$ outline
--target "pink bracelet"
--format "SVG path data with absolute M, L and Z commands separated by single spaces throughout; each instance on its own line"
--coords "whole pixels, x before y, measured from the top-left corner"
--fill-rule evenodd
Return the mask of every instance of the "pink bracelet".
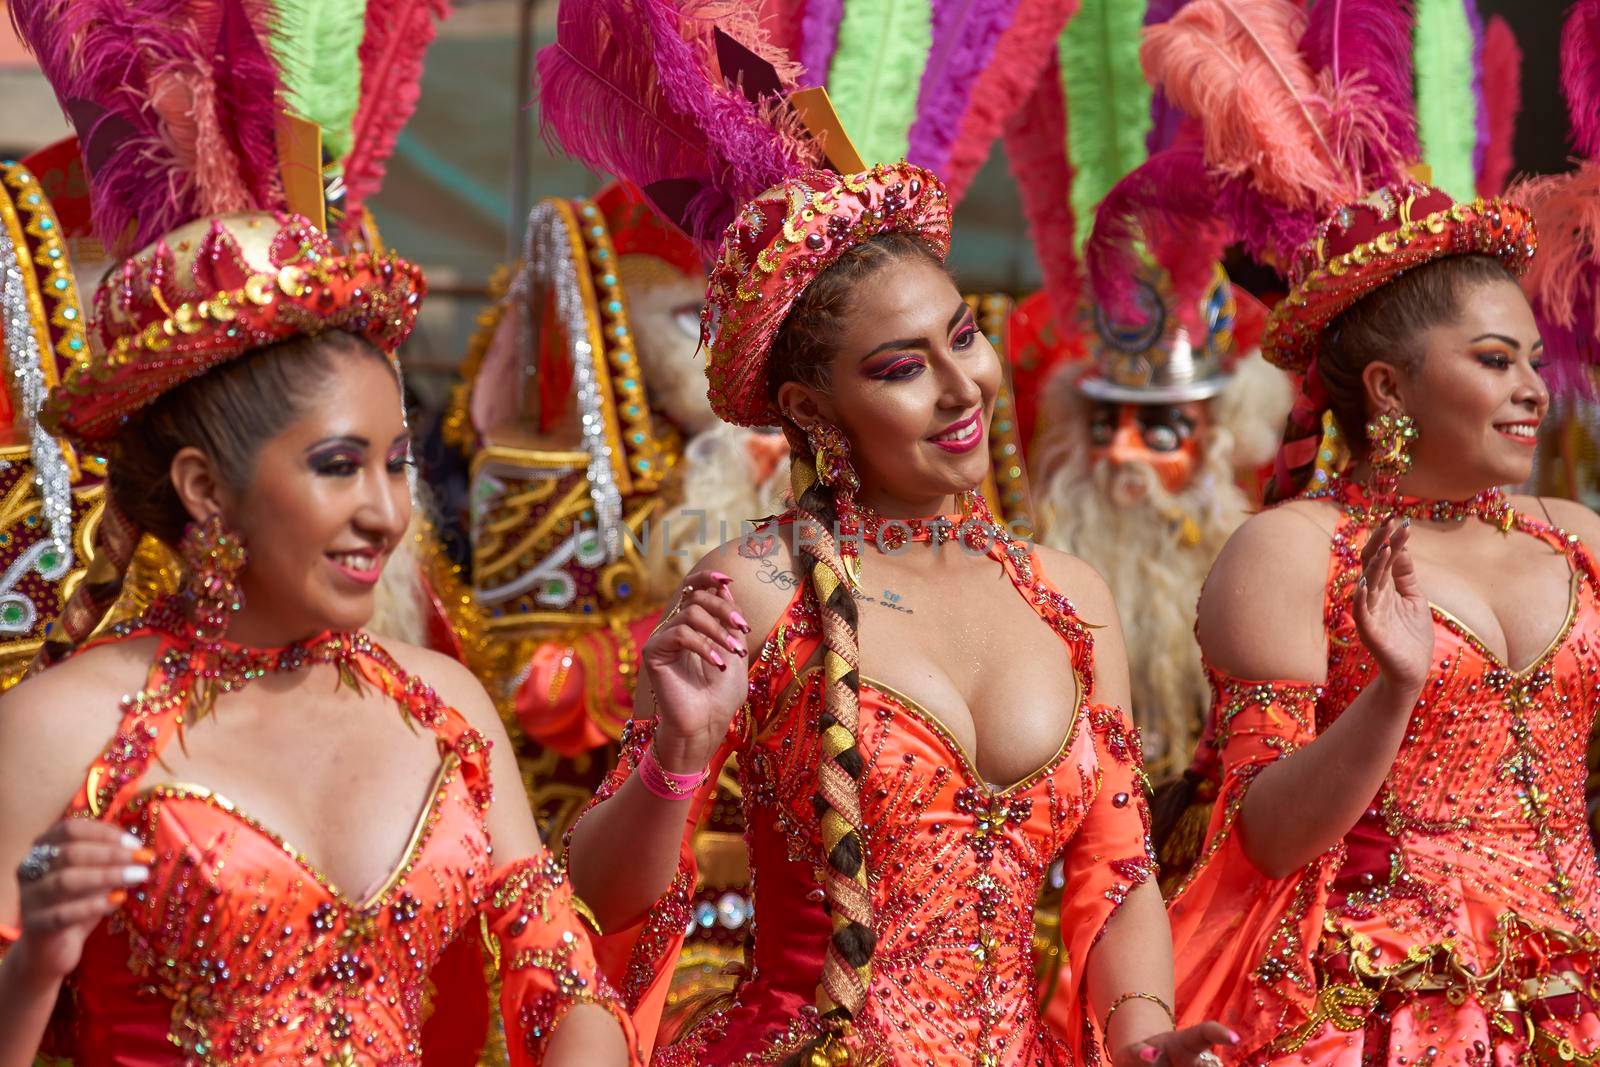
M 692 774 L 678 774 L 665 770 L 656 758 L 653 741 L 645 749 L 636 769 L 640 780 L 647 790 L 656 796 L 666 800 L 679 800 L 692 797 L 709 778 L 709 769 Z

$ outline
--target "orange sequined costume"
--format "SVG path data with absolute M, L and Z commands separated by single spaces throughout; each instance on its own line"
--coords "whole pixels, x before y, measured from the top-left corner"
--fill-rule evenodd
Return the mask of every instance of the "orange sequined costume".
M 1212 670 L 1216 699 L 1211 716 L 1222 763 L 1221 785 L 1203 857 L 1172 905 L 1180 1007 L 1186 1023 L 1217 1017 L 1242 1034 L 1238 1063 L 1589 1064 L 1600 1058 L 1596 991 L 1600 880 L 1584 814 L 1585 748 L 1600 695 L 1600 571 L 1578 540 L 1497 502 L 1475 509 L 1482 518 L 1562 552 L 1573 571 L 1569 617 L 1542 656 L 1517 670 L 1502 662 L 1460 622 L 1435 607 L 1435 650 L 1430 677 L 1389 775 L 1366 814 L 1335 848 L 1286 878 L 1270 879 L 1249 863 L 1235 823 L 1245 791 L 1262 768 L 1314 740 L 1375 677 L 1374 663 L 1356 633 L 1351 604 L 1369 524 L 1365 490 L 1340 479 L 1325 493 L 1346 508 L 1335 531 L 1324 611 L 1330 659 L 1324 686 L 1289 680 L 1246 681 Z
M 1068 939 L 1061 981 L 1072 1004 L 1082 1005 L 1083 963 L 1107 921 L 1131 889 L 1152 877 L 1137 735 L 1121 710 L 1094 702 L 1093 639 L 1068 600 L 1045 579 L 1032 555 L 998 539 L 989 548 L 1021 596 L 1059 633 L 1075 665 L 1080 693 L 1078 714 L 1056 757 L 1027 778 L 1000 790 L 984 782 L 948 731 L 914 701 L 864 677 L 861 683 L 860 749 L 867 762 L 861 792 L 877 945 L 865 1010 L 853 1023 L 847 1043 L 868 1063 L 972 1062 L 998 1065 L 1068 1064 L 1098 1060 L 1085 1009 L 1069 1042 L 1058 1038 L 1041 1021 L 1032 945 L 1033 907 L 1052 860 L 1065 853 L 1068 892 L 1062 924 Z M 823 907 L 821 839 L 814 799 L 823 693 L 817 604 L 803 584 L 752 662 L 749 700 L 734 721 L 686 826 L 680 869 L 671 889 L 637 925 L 600 938 L 596 949 L 646 1031 L 657 1016 L 687 924 L 695 873 L 688 839 L 724 762 L 736 756 L 753 882 L 754 920 L 743 973 L 731 997 L 654 1054 L 656 1065 L 775 1063 L 820 1032 L 813 1000 L 831 923 Z M 653 723 L 635 719 L 628 729 L 622 762 L 598 795 L 603 801 L 628 778 L 651 739 Z
M 114 823 L 139 836 L 155 854 L 150 880 L 92 933 L 57 1014 L 51 1043 L 79 1064 L 280 1063 L 284 1062 L 418 1064 L 428 1049 L 422 1030 L 437 994 L 434 970 L 449 949 L 482 943 L 499 965 L 500 1000 L 510 1063 L 539 1063 L 549 1030 L 578 1002 L 601 1003 L 626 1023 L 614 996 L 596 975 L 594 958 L 561 868 L 545 852 L 496 867 L 484 819 L 491 799 L 487 742 L 421 680 L 409 675 L 365 634 L 324 634 L 300 645 L 269 651 L 223 646 L 215 662 L 186 636 L 190 626 L 174 600 L 162 600 L 140 619 L 117 626 L 108 641 L 152 636 L 160 641 L 145 690 L 123 702 L 121 725 L 87 775 L 67 814 Z M 290 844 L 204 785 L 143 785 L 147 771 L 182 727 L 194 684 L 216 667 L 224 678 L 297 669 L 333 663 L 346 683 L 373 687 L 393 699 L 409 723 L 437 733 L 441 758 L 438 776 L 403 856 L 385 881 L 351 896 L 333 884 Z M 0 929 L 0 950 L 16 935 Z

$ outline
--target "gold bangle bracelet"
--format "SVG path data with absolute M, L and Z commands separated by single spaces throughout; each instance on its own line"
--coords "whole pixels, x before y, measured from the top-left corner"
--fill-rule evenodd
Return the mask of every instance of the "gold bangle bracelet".
M 1165 1013 L 1174 1028 L 1177 1026 L 1174 1011 L 1166 1001 L 1157 995 L 1145 992 L 1127 992 L 1116 998 L 1109 1007 L 1104 1018 L 1101 1028 L 1103 1038 L 1108 1036 L 1111 1023 L 1116 1012 L 1125 1004 L 1134 1000 L 1144 1000 L 1158 1005 Z

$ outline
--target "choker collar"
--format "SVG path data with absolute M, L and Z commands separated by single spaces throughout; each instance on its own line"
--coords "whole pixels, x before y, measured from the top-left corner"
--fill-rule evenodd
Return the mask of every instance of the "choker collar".
M 1440 500 L 1397 494 L 1383 494 L 1368 486 L 1340 476 L 1323 489 L 1307 494 L 1307 499 L 1330 499 L 1338 503 L 1361 525 L 1374 526 L 1392 518 L 1404 518 L 1421 521 L 1462 523 L 1471 516 L 1504 530 L 1510 529 L 1515 520 L 1515 513 L 1505 493 L 1498 487 L 1488 488 L 1466 500 Z

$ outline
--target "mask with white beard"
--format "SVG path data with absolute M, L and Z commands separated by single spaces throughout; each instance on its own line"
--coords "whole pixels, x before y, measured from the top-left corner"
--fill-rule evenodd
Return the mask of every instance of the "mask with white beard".
M 1253 354 L 1241 359 L 1221 392 L 1211 399 L 1182 404 L 1101 406 L 1099 413 L 1080 388 L 1083 364 L 1065 366 L 1047 383 L 1030 463 L 1043 542 L 1081 557 L 1104 576 L 1113 594 L 1125 634 L 1132 686 L 1132 712 L 1144 735 L 1146 757 L 1153 774 L 1176 773 L 1188 764 L 1212 698 L 1193 633 L 1196 605 L 1208 570 L 1225 541 L 1247 516 L 1253 502 L 1236 481 L 1270 459 L 1293 396 L 1287 377 Z M 1181 442 L 1166 438 L 1181 435 L 1185 423 L 1193 436 Z M 1143 442 L 1124 440 L 1142 432 Z

